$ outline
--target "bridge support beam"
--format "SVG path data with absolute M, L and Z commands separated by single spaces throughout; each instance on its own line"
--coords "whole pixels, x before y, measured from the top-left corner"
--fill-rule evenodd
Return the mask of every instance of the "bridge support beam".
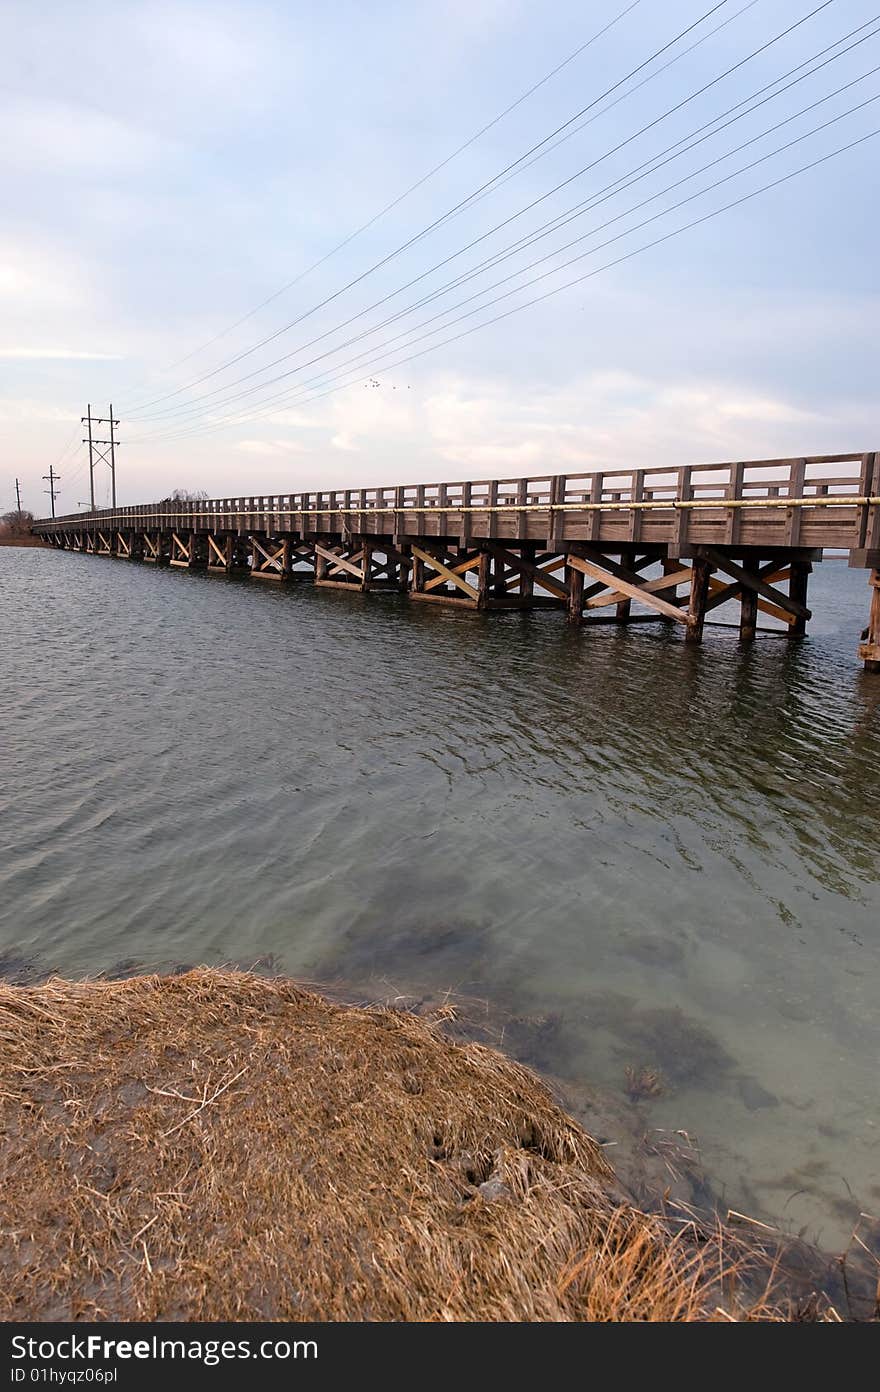
M 711 561 L 706 557 L 698 556 L 692 562 L 690 593 L 686 620 L 685 641 L 692 644 L 702 642 L 704 626 L 712 569 Z
M 706 606 L 707 613 L 731 599 L 740 599 L 740 635 L 743 640 L 751 641 L 757 631 L 757 618 L 759 611 L 787 625 L 789 637 L 803 637 L 811 612 L 806 604 L 808 577 L 813 566 L 803 554 L 784 554 L 761 564 L 757 554 L 737 562 L 720 549 L 706 548 L 705 554 L 714 571 L 720 571 L 726 578 L 722 580 L 711 574 L 709 582 L 710 593 Z M 788 581 L 789 594 L 775 588 L 782 581 Z
M 208 532 L 207 539 L 207 569 L 211 572 L 217 572 L 230 573 L 234 564 L 234 542 L 231 534 L 216 538 Z
M 373 545 L 371 541 L 350 537 L 339 543 L 323 540 L 314 542 L 315 566 L 315 584 L 325 587 L 349 589 L 364 592 L 370 589 L 374 571 L 373 560 Z
M 759 595 L 756 589 L 748 585 L 738 587 L 740 600 L 740 622 L 739 631 L 741 641 L 748 642 L 754 641 L 757 631 Z M 744 568 L 750 576 L 755 577 L 759 574 L 759 566 L 756 560 L 749 558 L 743 562 Z
M 858 658 L 864 662 L 864 671 L 874 674 L 880 674 L 880 567 L 870 571 L 869 582 L 871 589 L 871 599 L 868 624 L 862 633 L 862 641 L 858 650 Z
M 290 539 L 275 540 L 265 539 L 261 541 L 253 534 L 250 539 L 251 545 L 251 577 L 264 580 L 281 581 L 288 579 L 290 574 Z
M 796 615 L 793 622 L 789 627 L 789 637 L 796 638 L 804 637 L 806 630 L 806 623 L 811 611 L 807 610 L 808 578 L 812 570 L 811 563 L 793 559 L 790 566 L 789 593 L 789 598 L 801 607 L 801 612 Z
M 182 534 L 174 530 L 171 534 L 171 548 L 170 565 L 179 568 L 195 568 L 199 563 L 200 559 L 197 533 L 191 532 Z
M 460 546 L 453 551 L 440 541 L 421 539 L 411 545 L 413 563 L 410 596 L 414 600 L 450 603 L 476 609 L 479 601 L 479 588 L 473 573 L 479 569 L 480 551 Z
M 692 571 L 677 564 L 672 568 L 664 566 L 664 573 L 656 579 L 646 579 L 642 572 L 660 559 L 656 554 L 622 557 L 618 560 L 591 546 L 581 546 L 570 550 L 567 557 L 569 602 L 568 619 L 573 623 L 641 622 L 647 620 L 671 619 L 684 624 L 687 618 L 677 603 L 671 603 L 668 597 L 671 592 L 674 598 L 678 584 L 691 579 Z M 634 599 L 642 603 L 652 612 L 647 615 L 632 616 L 630 608 L 621 615 L 621 606 Z M 612 606 L 616 612 L 610 617 L 584 618 L 584 611 L 587 615 Z M 592 582 L 584 588 L 583 577 Z M 580 573 L 580 582 L 573 577 Z
M 164 535 L 160 530 L 154 533 L 143 532 L 143 560 L 148 563 L 159 565 L 163 564 L 168 558 L 169 550 L 168 544 Z

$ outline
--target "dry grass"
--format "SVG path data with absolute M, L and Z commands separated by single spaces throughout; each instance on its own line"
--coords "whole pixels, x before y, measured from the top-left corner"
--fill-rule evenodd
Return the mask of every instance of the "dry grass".
M 690 1223 L 677 1232 L 621 1202 L 601 1150 L 555 1103 L 536 1077 L 490 1048 L 445 1039 L 440 1024 L 401 1012 L 340 1006 L 285 981 L 200 969 L 181 976 L 0 988 L 0 1229 L 0 1316 L 6 1319 L 677 1320 L 778 1317 L 765 1301 L 742 1295 L 743 1255 Z

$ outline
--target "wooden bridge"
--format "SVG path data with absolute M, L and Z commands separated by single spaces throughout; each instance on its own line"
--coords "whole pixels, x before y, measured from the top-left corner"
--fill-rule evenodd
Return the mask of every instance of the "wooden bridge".
M 536 607 L 560 607 L 572 623 L 666 621 L 680 626 L 686 642 L 700 642 L 707 615 L 730 600 L 738 601 L 740 637 L 753 639 L 762 612 L 784 623 L 793 638 L 806 632 L 808 575 L 825 550 L 846 551 L 851 565 L 870 571 L 869 618 L 857 653 L 868 671 L 880 672 L 880 452 L 527 478 L 324 491 L 191 502 L 168 501 L 39 520 L 33 530 L 47 542 L 68 550 L 223 573 L 245 571 L 254 579 L 282 582 L 303 577 L 319 585 L 359 590 L 404 590 L 413 601 L 453 604 L 476 610 Z M 647 612 L 632 613 L 634 600 Z

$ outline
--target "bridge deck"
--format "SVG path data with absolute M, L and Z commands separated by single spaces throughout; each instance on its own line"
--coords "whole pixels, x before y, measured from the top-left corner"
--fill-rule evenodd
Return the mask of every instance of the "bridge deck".
M 416 598 L 456 602 L 482 608 L 542 603 L 564 606 L 574 621 L 588 621 L 593 609 L 614 604 L 616 621 L 632 620 L 632 599 L 645 603 L 652 618 L 680 619 L 690 640 L 700 640 L 705 614 L 729 598 L 740 600 L 742 635 L 753 636 L 756 608 L 786 622 L 794 635 L 802 634 L 806 618 L 806 575 L 825 549 L 846 550 L 851 564 L 873 570 L 871 617 L 859 653 L 871 671 L 880 668 L 880 452 L 575 474 L 265 495 L 190 502 L 167 501 L 39 520 L 33 530 L 62 547 L 228 571 L 244 565 L 259 578 L 287 579 L 305 562 L 319 584 L 406 589 Z M 644 570 L 659 563 L 664 575 L 646 580 Z M 787 594 L 775 587 L 787 580 Z

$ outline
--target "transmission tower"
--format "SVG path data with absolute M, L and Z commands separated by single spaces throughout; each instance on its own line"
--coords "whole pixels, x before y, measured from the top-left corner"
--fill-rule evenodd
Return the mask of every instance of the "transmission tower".
M 119 442 L 115 436 L 115 429 L 119 424 L 119 420 L 113 417 L 113 409 L 111 402 L 109 418 L 92 418 L 90 403 L 87 409 L 88 414 L 80 420 L 88 425 L 88 433 L 83 442 L 89 444 L 89 465 L 91 510 L 95 511 L 94 471 L 96 463 L 103 462 L 108 465 L 111 475 L 111 487 L 112 507 L 116 508 L 115 448 Z M 109 426 L 109 439 L 97 439 L 93 437 L 91 426 L 105 424 Z

